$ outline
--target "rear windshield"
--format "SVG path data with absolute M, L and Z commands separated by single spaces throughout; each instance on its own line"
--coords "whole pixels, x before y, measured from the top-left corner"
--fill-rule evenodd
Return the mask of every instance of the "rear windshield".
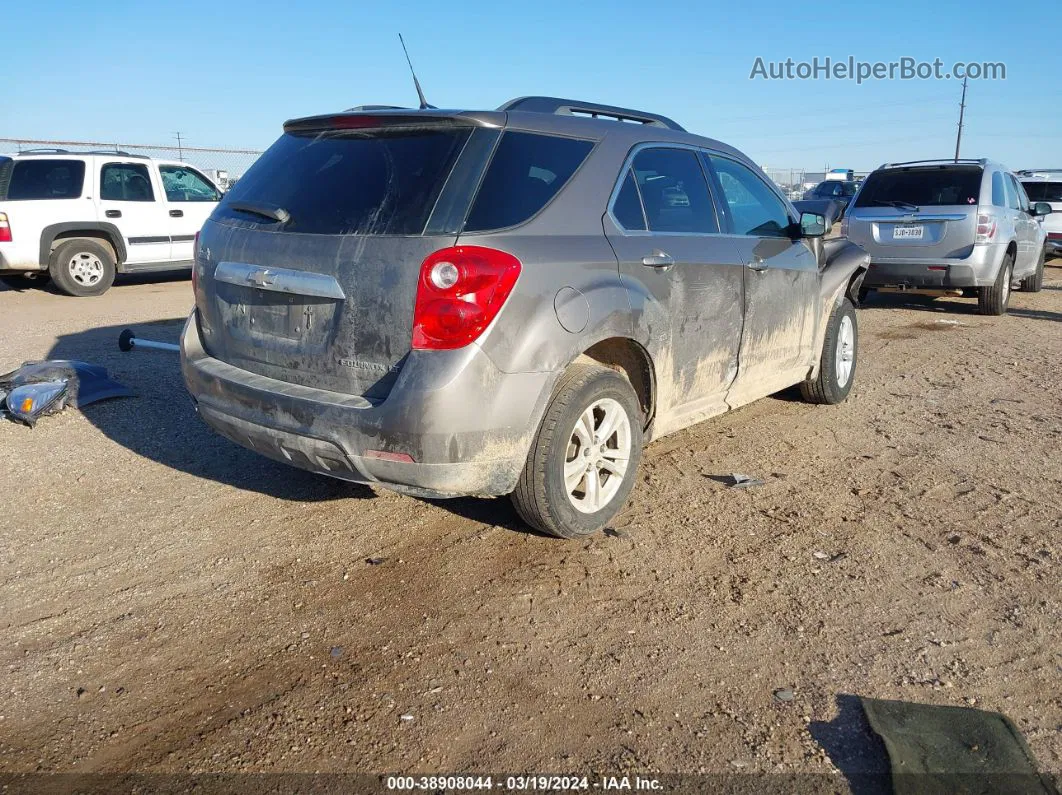
M 80 160 L 27 158 L 0 164 L 0 177 L 0 198 L 11 201 L 18 200 L 75 199 L 81 196 L 85 173 L 85 162 Z
M 857 207 L 878 206 L 890 206 L 894 203 L 920 206 L 975 205 L 979 202 L 982 168 L 975 166 L 941 167 L 934 166 L 875 171 L 867 177 L 856 201 Z
M 441 190 L 472 129 L 447 127 L 435 129 L 396 128 L 389 130 L 286 133 L 258 159 L 226 195 L 213 216 L 263 224 L 287 232 L 326 234 L 405 235 L 421 234 Z M 285 210 L 291 219 L 281 226 L 271 219 L 238 208 L 241 204 Z
M 1023 181 L 1022 184 L 1028 196 L 1030 202 L 1062 202 L 1062 181 L 1056 182 Z
M 466 232 L 483 231 L 506 228 L 525 222 L 542 209 L 563 187 L 585 159 L 594 145 L 589 141 L 515 131 L 503 133 L 464 226 Z

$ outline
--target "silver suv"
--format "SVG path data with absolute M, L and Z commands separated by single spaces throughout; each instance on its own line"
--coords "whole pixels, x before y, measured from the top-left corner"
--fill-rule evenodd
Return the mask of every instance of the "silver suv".
M 1035 292 L 1042 288 L 1046 233 L 1040 219 L 1051 212 L 1050 204 L 1031 204 L 1016 176 L 1001 165 L 984 160 L 940 160 L 885 164 L 868 176 L 851 204 L 842 226 L 842 235 L 867 250 L 872 261 L 862 289 L 910 290 L 937 295 L 977 295 L 980 313 L 998 316 L 1006 312 L 1012 286 Z
M 688 133 L 663 116 L 577 101 L 532 97 L 512 101 L 494 112 L 361 110 L 289 121 L 282 136 L 227 194 L 199 236 L 193 274 L 196 305 L 182 335 L 182 374 L 204 420 L 226 437 L 265 455 L 312 471 L 427 497 L 510 494 L 522 518 L 543 532 L 570 538 L 594 532 L 616 514 L 634 486 L 643 443 L 798 383 L 811 402 L 836 403 L 846 398 L 855 377 L 858 335 L 852 300 L 867 259 L 856 245 L 823 239 L 826 218 L 797 212 L 749 158 L 725 144 Z

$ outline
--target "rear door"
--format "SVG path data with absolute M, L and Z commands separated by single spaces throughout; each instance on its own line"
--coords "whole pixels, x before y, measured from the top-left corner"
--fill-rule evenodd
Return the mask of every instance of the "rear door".
M 170 258 L 175 261 L 191 263 L 194 236 L 201 228 L 221 198 L 220 191 L 203 175 L 195 169 L 183 164 L 173 164 L 159 163 L 158 169 L 166 206 L 171 242 Z
M 803 379 L 813 358 L 811 350 L 819 301 L 819 272 L 817 259 L 802 240 L 791 236 L 795 218 L 790 215 L 789 206 L 765 180 L 746 165 L 723 155 L 713 153 L 708 157 L 721 197 L 720 205 L 729 239 L 744 267 L 744 327 L 741 341 L 739 371 L 727 401 L 735 406 L 787 387 Z
M 978 204 L 980 200 L 983 169 L 980 165 L 949 164 L 884 169 L 873 172 L 864 183 L 855 200 L 855 215 L 850 216 L 848 239 L 871 250 L 875 260 L 913 261 L 964 256 L 974 242 Z
M 168 262 L 171 258 L 170 224 L 165 204 L 160 197 L 160 188 L 147 160 L 127 160 L 117 157 L 113 159 L 98 158 L 99 200 L 99 212 L 102 220 L 114 224 L 119 230 L 124 240 L 127 253 L 125 266 L 135 270 L 139 266 Z
M 12 159 L 0 158 L 0 210 L 7 216 L 12 242 L 4 244 L 4 258 L 13 266 L 33 267 L 39 265 L 48 266 L 47 261 L 40 263 L 40 243 L 43 230 L 50 225 L 62 222 L 93 222 L 97 220 L 95 204 L 91 201 L 92 189 L 92 175 L 83 158 L 61 157 L 47 157 L 32 155 Z
M 204 330 L 204 342 L 211 355 L 246 370 L 293 383 L 379 399 L 387 395 L 411 349 L 413 314 L 421 265 L 429 254 L 455 243 L 457 226 L 448 221 L 433 222 L 459 205 L 459 223 L 468 209 L 446 187 L 472 189 L 498 132 L 460 123 L 451 117 L 431 124 L 427 121 L 384 123 L 360 115 L 338 121 L 358 128 L 331 128 L 331 120 L 293 125 L 228 192 L 201 232 L 197 305 Z
M 1008 196 L 1012 197 L 1011 207 L 1015 214 L 1015 226 L 1017 241 L 1018 256 L 1015 265 L 1015 274 L 1025 274 L 1033 271 L 1038 261 L 1040 246 L 1040 231 L 1037 220 L 1031 215 L 1028 197 L 1018 181 L 1012 174 L 1006 173 L 1005 177 L 1008 188 Z
M 737 372 L 742 322 L 742 267 L 734 248 L 720 233 L 719 222 L 699 155 L 695 149 L 655 145 L 637 149 L 614 193 L 605 224 L 606 235 L 615 252 L 636 313 L 642 311 L 649 330 L 648 350 L 656 364 L 659 395 L 656 434 L 661 435 L 726 409 L 725 395 Z

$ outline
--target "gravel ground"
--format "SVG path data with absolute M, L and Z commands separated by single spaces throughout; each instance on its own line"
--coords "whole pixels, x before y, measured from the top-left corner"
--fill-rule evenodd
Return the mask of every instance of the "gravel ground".
M 610 532 L 577 544 L 525 533 L 506 500 L 422 501 L 317 477 L 267 461 L 216 436 L 194 416 L 172 354 L 116 351 L 117 332 L 130 325 L 145 337 L 174 341 L 191 301 L 187 280 L 120 284 L 100 299 L 68 299 L 44 290 L 0 291 L 0 372 L 33 358 L 76 357 L 104 364 L 139 396 L 64 412 L 30 428 L 0 424 L 2 643 L 0 647 L 0 771 L 230 771 L 808 773 L 845 792 L 848 775 L 881 768 L 852 700 L 855 695 L 1002 710 L 1022 731 L 1043 770 L 1062 774 L 1062 638 L 1058 563 L 1062 550 L 1062 268 L 1049 267 L 1042 294 L 1014 293 L 1008 317 L 978 317 L 972 301 L 879 297 L 859 313 L 861 368 L 847 404 L 815 408 L 783 393 L 651 445 L 631 502 Z M 735 471 L 762 477 L 763 487 L 731 490 L 715 478 Z

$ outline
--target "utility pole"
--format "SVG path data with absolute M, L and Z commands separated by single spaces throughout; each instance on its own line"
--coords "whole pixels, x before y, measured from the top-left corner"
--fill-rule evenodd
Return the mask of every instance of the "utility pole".
M 182 134 L 180 131 L 174 133 L 177 140 L 179 153 L 179 160 L 183 162 Z
M 967 78 L 964 77 L 962 89 L 962 96 L 960 104 L 960 110 L 954 160 L 957 162 L 959 158 L 964 116 L 966 89 L 967 91 Z

